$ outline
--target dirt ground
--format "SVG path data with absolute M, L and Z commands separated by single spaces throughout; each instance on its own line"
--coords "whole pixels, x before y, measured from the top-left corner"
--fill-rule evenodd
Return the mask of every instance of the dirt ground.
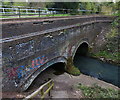
M 119 88 L 113 85 L 97 79 L 86 75 L 81 74 L 80 76 L 73 76 L 65 72 L 59 73 L 55 70 L 52 68 L 48 68 L 39 75 L 28 90 L 26 92 L 18 93 L 3 93 L 3 97 L 5 98 L 23 98 L 27 96 L 33 92 L 49 79 L 53 79 L 54 81 L 54 85 L 53 90 L 51 90 L 50 96 L 46 96 L 46 98 L 52 98 L 50 99 L 55 98 L 75 98 L 79 99 L 80 98 L 84 98 L 84 97 L 81 91 L 76 88 L 76 86 L 80 83 L 86 86 L 90 86 L 94 84 L 96 84 L 104 88 L 106 88 L 119 89 Z M 35 97 L 38 98 L 38 96 Z M 15 100 L 17 99 L 13 99 Z M 60 75 L 57 75 L 58 74 Z

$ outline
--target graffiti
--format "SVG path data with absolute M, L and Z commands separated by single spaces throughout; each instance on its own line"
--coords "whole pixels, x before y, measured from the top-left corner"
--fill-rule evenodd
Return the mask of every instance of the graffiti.
M 30 72 L 44 64 L 46 61 L 45 57 L 43 55 L 42 57 L 38 57 L 32 60 L 31 65 L 32 66 L 27 67 L 23 66 L 19 66 L 21 67 L 18 69 L 18 78 L 21 78 L 27 76 L 28 72 L 29 74 Z
M 33 60 L 32 61 L 32 67 L 29 69 L 34 69 L 44 64 L 45 62 L 45 57 L 43 56 L 41 57 L 39 57 Z
M 17 75 L 17 71 L 18 67 L 14 68 L 10 68 L 6 70 L 8 70 L 8 77 L 11 79 L 15 78 Z
M 14 68 L 9 68 L 7 73 L 8 73 L 9 80 L 10 79 L 18 78 L 19 79 L 26 76 L 32 71 L 37 68 L 38 68 L 46 62 L 46 60 L 44 56 L 40 57 L 38 57 L 32 60 L 31 65 L 29 66 L 24 66 L 24 65 Z
M 17 76 L 20 80 L 20 78 L 26 76 L 27 74 L 26 75 L 27 72 L 25 66 L 20 66 L 17 71 Z

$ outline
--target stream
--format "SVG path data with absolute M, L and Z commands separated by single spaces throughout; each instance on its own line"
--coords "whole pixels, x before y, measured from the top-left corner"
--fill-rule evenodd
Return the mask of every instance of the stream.
M 120 87 L 120 82 L 119 78 L 120 74 L 120 66 L 116 66 L 108 63 L 103 62 L 99 60 L 85 56 L 76 56 L 74 60 L 74 65 L 79 68 L 79 69 L 81 72 L 82 73 L 93 77 L 107 82 L 117 86 Z

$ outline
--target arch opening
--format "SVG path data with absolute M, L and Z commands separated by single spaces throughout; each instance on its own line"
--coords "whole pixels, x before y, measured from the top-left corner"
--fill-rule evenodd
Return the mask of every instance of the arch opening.
M 85 42 L 81 44 L 78 48 L 75 54 L 76 55 L 83 56 L 87 56 L 88 54 L 88 48 L 89 48 L 87 43 Z
M 51 64 L 51 69 L 52 67 L 55 71 L 59 73 L 60 71 L 61 73 L 65 71 L 65 63 L 59 62 L 60 63 L 56 63 L 52 65 Z M 55 73 L 54 72 L 54 74 L 55 74 Z
M 79 59 L 79 57 L 80 57 L 89 55 L 88 54 L 89 47 L 88 43 L 84 42 L 77 48 L 77 49 L 74 56 L 73 61 L 73 62 L 77 62 L 75 61 Z
M 33 80 L 31 84 L 26 91 L 27 92 L 31 91 L 36 88 L 37 89 L 38 88 L 43 84 L 49 80 L 54 78 L 56 75 L 60 75 L 64 73 L 65 71 L 65 63 L 61 62 L 57 62 L 57 63 L 51 65 L 44 70 Z

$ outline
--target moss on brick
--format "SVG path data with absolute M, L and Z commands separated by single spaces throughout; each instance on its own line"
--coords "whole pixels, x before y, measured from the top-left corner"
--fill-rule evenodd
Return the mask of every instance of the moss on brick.
M 80 70 L 78 68 L 73 65 L 73 62 L 72 57 L 70 57 L 67 59 L 66 72 L 68 72 L 68 73 L 76 76 L 80 75 Z

